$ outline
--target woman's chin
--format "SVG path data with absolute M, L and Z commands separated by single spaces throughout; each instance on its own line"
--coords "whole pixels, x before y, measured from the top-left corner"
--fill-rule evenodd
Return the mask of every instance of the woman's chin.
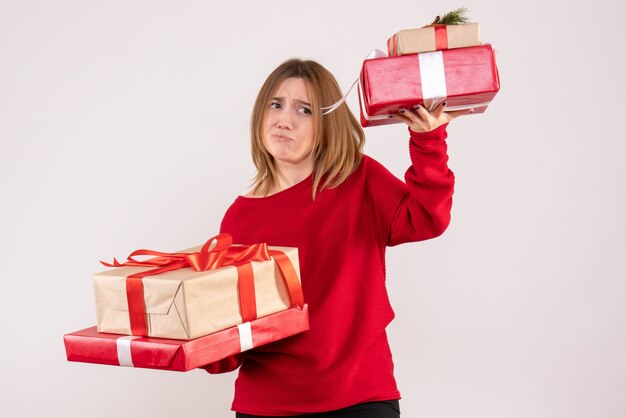
M 278 156 L 274 156 L 275 161 L 282 164 L 288 164 L 290 165 L 297 164 L 297 160 L 294 159 L 287 155 L 276 155 Z

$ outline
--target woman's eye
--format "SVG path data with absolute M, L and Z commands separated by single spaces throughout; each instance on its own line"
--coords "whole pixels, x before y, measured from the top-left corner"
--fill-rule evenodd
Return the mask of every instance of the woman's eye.
M 309 108 L 305 107 L 301 107 L 300 110 L 301 113 L 308 114 L 308 115 L 312 114 L 311 110 Z
M 281 107 L 280 103 L 275 102 L 271 102 L 270 107 L 274 109 L 280 109 Z

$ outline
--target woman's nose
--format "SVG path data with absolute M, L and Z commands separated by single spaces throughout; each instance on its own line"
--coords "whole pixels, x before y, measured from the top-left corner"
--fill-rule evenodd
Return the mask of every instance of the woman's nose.
M 293 127 L 293 123 L 291 114 L 287 111 L 283 112 L 281 112 L 278 116 L 276 122 L 276 126 L 280 129 L 292 129 Z
M 281 120 L 282 121 L 278 121 L 277 126 L 280 129 L 290 129 L 290 126 L 288 124 Z

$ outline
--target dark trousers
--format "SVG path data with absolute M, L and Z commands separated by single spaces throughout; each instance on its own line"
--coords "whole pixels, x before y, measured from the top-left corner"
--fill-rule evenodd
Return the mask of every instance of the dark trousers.
M 338 410 L 328 412 L 299 415 L 289 418 L 400 418 L 399 404 L 398 400 L 390 400 L 388 401 L 371 402 L 359 404 Z M 273 418 L 271 417 L 259 416 L 240 413 L 236 412 L 236 418 Z

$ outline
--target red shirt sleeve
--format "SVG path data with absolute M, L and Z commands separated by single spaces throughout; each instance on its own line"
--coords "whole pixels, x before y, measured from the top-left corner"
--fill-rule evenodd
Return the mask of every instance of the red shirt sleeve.
M 441 235 L 449 225 L 454 185 L 454 175 L 447 165 L 446 124 L 430 132 L 424 133 L 417 133 L 410 131 L 409 151 L 412 164 L 405 173 L 405 182 L 403 182 L 374 160 L 368 161 L 369 169 L 367 175 L 367 190 L 373 206 L 374 219 L 379 235 L 386 245 L 393 246 L 403 243 L 425 240 Z
M 388 245 L 393 246 L 406 242 L 426 240 L 441 235 L 447 228 L 450 222 L 450 216 L 454 186 L 454 175 L 448 167 L 447 145 L 445 141 L 447 137 L 446 124 L 430 132 L 424 133 L 416 133 L 410 130 L 410 153 L 412 164 L 405 173 L 406 187 L 407 191 L 396 207 L 390 226 Z

